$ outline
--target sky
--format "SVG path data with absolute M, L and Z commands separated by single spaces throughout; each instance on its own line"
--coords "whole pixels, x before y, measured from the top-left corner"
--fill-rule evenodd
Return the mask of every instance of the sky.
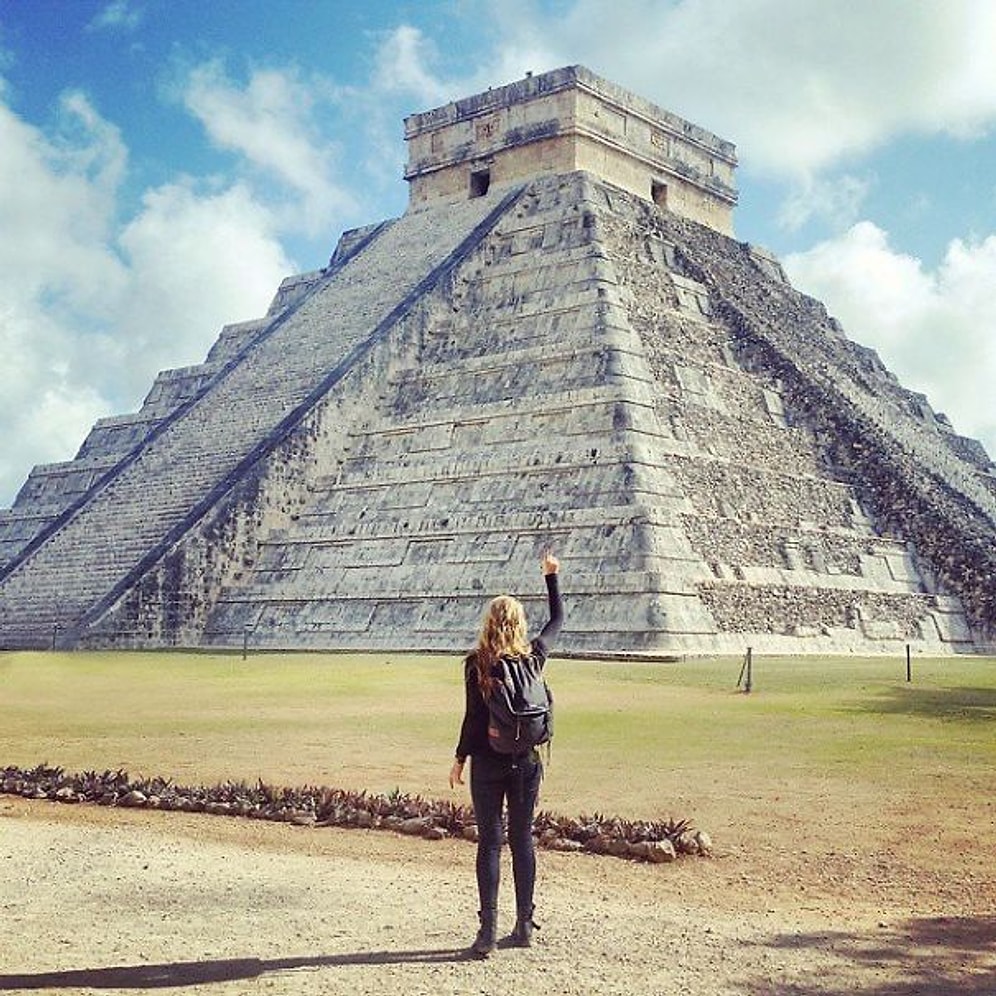
M 9 506 L 33 465 L 71 459 L 96 418 L 138 410 L 159 370 L 201 363 L 223 325 L 263 316 L 283 277 L 325 266 L 342 231 L 397 216 L 405 210 L 403 116 L 559 66 L 580 64 L 737 145 L 740 203 L 734 215 L 737 237 L 775 252 L 796 287 L 823 301 L 851 338 L 875 349 L 900 379 L 996 456 L 996 66 L 996 1 L 977 0 L 291 0 L 0 0 L 0 507 Z

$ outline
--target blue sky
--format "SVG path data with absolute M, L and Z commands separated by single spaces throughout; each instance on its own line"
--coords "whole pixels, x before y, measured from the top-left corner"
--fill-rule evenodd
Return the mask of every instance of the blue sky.
M 0 506 L 10 504 L 33 463 L 71 459 L 95 418 L 137 410 L 158 369 L 200 363 L 224 324 L 262 316 L 283 276 L 324 266 L 342 230 L 397 215 L 405 210 L 403 116 L 556 66 L 580 63 L 737 144 L 740 161 L 737 236 L 775 251 L 798 286 L 824 301 L 852 338 L 876 349 L 900 378 L 996 455 L 996 309 L 996 4 L 986 0 L 606 0 L 424 0 L 417 2 L 293 0 L 0 0 Z

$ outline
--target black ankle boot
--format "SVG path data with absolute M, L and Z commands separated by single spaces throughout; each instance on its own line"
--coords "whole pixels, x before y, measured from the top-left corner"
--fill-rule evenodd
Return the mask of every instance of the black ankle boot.
M 517 915 L 515 926 L 510 937 L 511 946 L 527 948 L 532 946 L 534 930 L 538 930 L 539 926 L 533 921 L 533 912 L 532 910 L 527 913 Z
M 474 941 L 470 948 L 470 953 L 475 957 L 483 959 L 488 957 L 495 951 L 497 944 L 497 910 L 483 910 L 479 912 L 480 926 Z

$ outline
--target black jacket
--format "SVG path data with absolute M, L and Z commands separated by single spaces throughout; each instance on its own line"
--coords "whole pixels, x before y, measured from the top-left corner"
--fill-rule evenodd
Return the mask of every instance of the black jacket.
M 483 753 L 494 754 L 489 745 L 487 730 L 489 711 L 479 686 L 475 655 L 471 653 L 465 660 L 464 667 L 466 701 L 465 712 L 455 753 L 457 758 L 462 761 L 468 756 Z M 545 575 L 548 596 L 549 618 L 537 637 L 532 640 L 530 655 L 543 668 L 549 651 L 561 628 L 563 621 L 563 605 L 559 589 L 558 575 L 554 573 Z

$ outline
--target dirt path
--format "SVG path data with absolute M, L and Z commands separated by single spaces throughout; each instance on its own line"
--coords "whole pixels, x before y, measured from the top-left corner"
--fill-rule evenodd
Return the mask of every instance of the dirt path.
M 381 832 L 302 829 L 226 818 L 53 805 L 0 796 L 0 992 L 113 993 L 151 989 L 217 994 L 532 994 L 733 994 L 919 996 L 996 993 L 996 916 L 993 859 L 952 854 L 935 875 L 905 853 L 830 852 L 816 835 L 812 853 L 791 850 L 775 839 L 768 850 L 719 845 L 717 856 L 655 867 L 611 859 L 541 853 L 538 946 L 531 950 L 501 950 L 486 964 L 463 959 L 474 929 L 473 847 L 461 842 L 432 843 Z M 508 882 L 503 890 L 506 921 L 510 904 Z

